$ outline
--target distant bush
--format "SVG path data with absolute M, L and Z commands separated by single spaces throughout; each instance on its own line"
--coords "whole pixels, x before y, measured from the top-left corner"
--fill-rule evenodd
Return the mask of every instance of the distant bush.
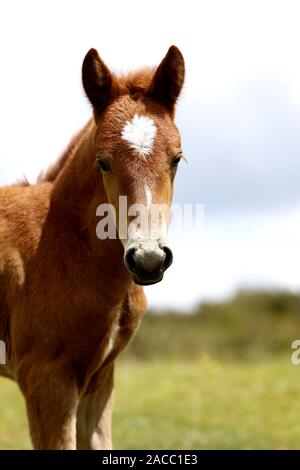
M 144 318 L 140 329 L 126 353 L 126 359 L 148 360 L 163 357 L 195 358 L 205 352 L 215 358 L 232 359 L 258 359 L 283 353 L 288 356 L 291 352 L 291 344 L 294 339 L 300 339 L 300 295 L 287 292 L 275 291 L 239 291 L 233 299 L 220 303 L 206 302 L 201 304 L 190 312 L 165 312 L 149 311 Z

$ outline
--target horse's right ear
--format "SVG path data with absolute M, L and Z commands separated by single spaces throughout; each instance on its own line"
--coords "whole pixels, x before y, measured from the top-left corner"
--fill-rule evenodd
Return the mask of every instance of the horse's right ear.
M 112 87 L 113 83 L 113 77 L 107 66 L 106 66 L 95 49 L 90 49 L 84 59 L 82 67 L 82 80 L 84 89 L 87 96 L 93 107 L 95 112 L 103 110 L 109 103 L 112 99 L 113 95 Z

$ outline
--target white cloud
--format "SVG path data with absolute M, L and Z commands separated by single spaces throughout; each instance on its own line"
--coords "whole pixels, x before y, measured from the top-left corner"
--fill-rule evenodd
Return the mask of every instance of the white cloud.
M 231 215 L 227 214 L 216 217 L 205 216 L 204 232 L 194 233 L 187 233 L 185 237 L 175 234 L 171 243 L 174 253 L 174 263 L 165 274 L 165 278 L 160 284 L 145 288 L 151 306 L 179 307 L 186 308 L 191 307 L 200 300 L 207 299 L 219 299 L 231 295 L 237 288 L 252 287 L 282 288 L 299 290 L 300 286 L 299 277 L 300 253 L 299 249 L 300 231 L 300 207 L 289 211 L 279 211 Z

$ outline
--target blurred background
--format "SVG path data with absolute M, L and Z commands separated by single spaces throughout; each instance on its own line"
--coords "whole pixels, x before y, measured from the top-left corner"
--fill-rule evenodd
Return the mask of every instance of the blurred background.
M 176 182 L 175 203 L 204 204 L 204 221 L 199 231 L 170 230 L 175 262 L 162 283 L 146 289 L 149 309 L 140 331 L 118 365 L 116 403 L 114 418 L 114 442 L 116 448 L 298 448 L 300 440 L 300 414 L 296 411 L 300 389 L 300 366 L 291 364 L 292 342 L 300 337 L 299 241 L 300 237 L 300 63 L 298 58 L 300 6 L 298 1 L 215 1 L 153 0 L 149 2 L 132 0 L 104 2 L 90 0 L 42 2 L 13 0 L 0 6 L 1 108 L 0 184 L 9 184 L 25 175 L 33 183 L 39 172 L 57 158 L 72 136 L 90 118 L 91 110 L 82 90 L 80 74 L 83 57 L 89 48 L 95 47 L 109 67 L 116 72 L 159 63 L 171 44 L 176 44 L 184 54 L 187 70 L 186 84 L 178 108 L 176 121 L 181 132 L 184 152 L 189 163 L 181 163 Z M 0 379 L 0 448 L 29 448 L 22 398 L 13 384 Z

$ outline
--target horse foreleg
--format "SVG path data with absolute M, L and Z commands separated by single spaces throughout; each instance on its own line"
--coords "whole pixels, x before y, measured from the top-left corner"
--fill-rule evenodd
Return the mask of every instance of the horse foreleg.
M 77 414 L 77 449 L 84 450 L 108 450 L 112 449 L 112 440 L 111 425 L 112 417 L 113 395 L 113 363 L 105 371 L 105 373 L 97 385 L 97 389 L 91 393 L 89 393 L 83 397 L 79 404 Z
M 49 450 L 69 450 L 76 449 L 76 413 L 78 404 L 76 383 L 71 374 L 64 368 L 50 363 L 26 367 L 22 367 L 18 378 L 19 384 L 25 398 L 31 437 L 34 449 Z

